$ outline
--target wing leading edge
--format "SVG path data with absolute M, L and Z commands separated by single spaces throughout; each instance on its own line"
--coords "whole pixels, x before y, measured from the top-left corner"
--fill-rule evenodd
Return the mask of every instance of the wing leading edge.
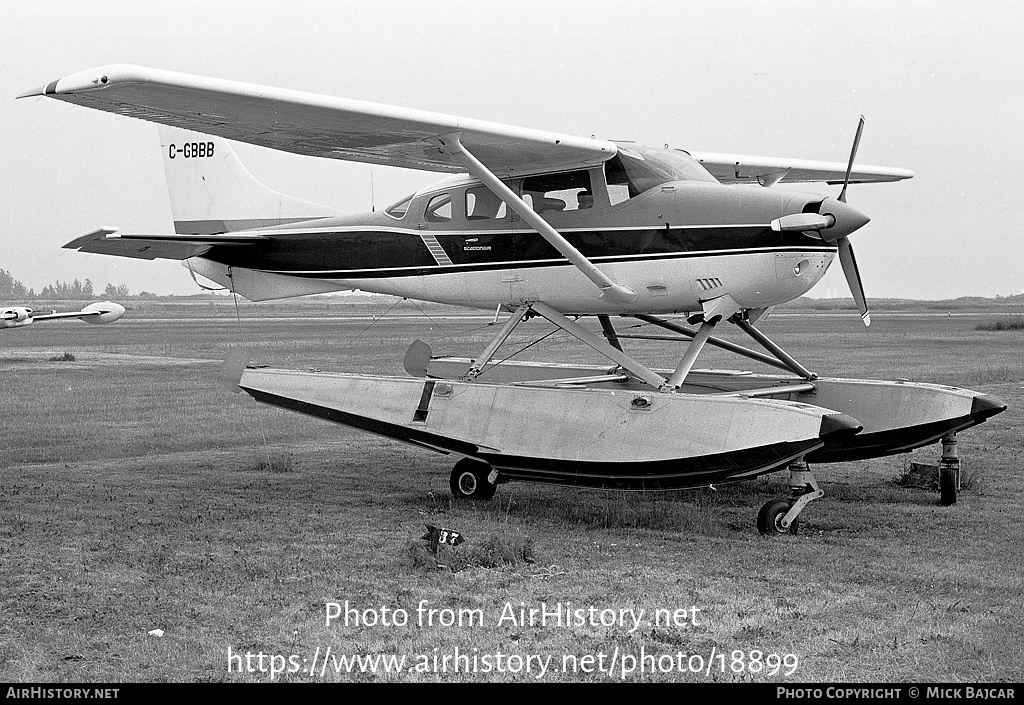
M 44 96 L 100 110 L 302 155 L 440 172 L 461 173 L 467 170 L 459 160 L 437 148 L 437 139 L 457 132 L 463 145 L 492 172 L 501 177 L 566 170 L 598 165 L 618 152 L 613 142 L 566 135 L 437 113 L 130 65 L 109 65 L 74 74 L 26 92 L 18 97 Z M 704 152 L 690 152 L 721 184 L 752 183 L 769 186 L 782 182 L 844 182 L 845 163 Z M 898 168 L 854 165 L 850 183 L 896 181 L 913 177 L 912 171 Z
M 441 172 L 466 172 L 461 163 L 438 149 L 434 141 L 440 135 L 458 132 L 464 145 L 495 174 L 509 176 L 594 166 L 616 155 L 616 146 L 612 142 L 546 132 L 443 114 L 129 65 L 110 65 L 67 76 L 18 97 L 44 96 L 88 107 L 298 154 Z

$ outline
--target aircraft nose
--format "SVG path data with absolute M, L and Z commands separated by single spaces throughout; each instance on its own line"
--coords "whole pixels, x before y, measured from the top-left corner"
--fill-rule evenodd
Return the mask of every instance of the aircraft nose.
M 835 198 L 827 197 L 821 204 L 818 211 L 820 215 L 831 216 L 835 221 L 833 225 L 820 231 L 820 237 L 827 242 L 834 242 L 857 230 L 870 222 L 870 218 L 855 208 Z

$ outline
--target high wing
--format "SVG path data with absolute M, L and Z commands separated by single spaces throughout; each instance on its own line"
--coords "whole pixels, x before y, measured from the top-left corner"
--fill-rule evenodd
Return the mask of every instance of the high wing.
M 247 245 L 266 240 L 264 236 L 254 233 L 239 233 L 200 235 L 165 235 L 161 234 L 149 235 L 117 235 L 117 228 L 101 228 L 65 244 L 64 248 L 77 250 L 81 252 L 112 255 L 149 260 L 160 258 L 182 260 L 202 255 L 215 245 Z
M 824 182 L 831 184 L 843 184 L 848 164 L 835 162 L 781 158 L 761 156 L 689 151 L 690 155 L 699 162 L 722 184 L 758 184 L 764 186 L 771 186 L 777 183 Z M 854 164 L 851 171 L 849 183 L 893 182 L 914 177 L 913 171 L 900 168 L 871 166 Z
M 44 96 L 105 111 L 298 154 L 440 172 L 466 173 L 466 166 L 448 150 L 439 149 L 438 138 L 457 133 L 463 146 L 494 174 L 503 177 L 565 170 L 597 165 L 617 154 L 613 142 L 566 135 L 443 114 L 130 65 L 109 65 L 67 76 L 25 93 L 18 97 Z M 723 184 L 750 183 L 769 186 L 782 182 L 844 183 L 846 163 L 705 152 L 689 152 Z M 913 177 L 907 169 L 854 165 L 849 183 L 895 181 Z
M 129 65 L 110 65 L 67 76 L 18 97 L 44 96 L 88 107 L 298 154 L 441 172 L 466 172 L 465 166 L 449 152 L 439 150 L 435 140 L 442 135 L 458 133 L 462 144 L 496 175 L 509 176 L 564 170 L 596 165 L 614 156 L 617 150 L 612 142 L 547 132 L 430 112 Z

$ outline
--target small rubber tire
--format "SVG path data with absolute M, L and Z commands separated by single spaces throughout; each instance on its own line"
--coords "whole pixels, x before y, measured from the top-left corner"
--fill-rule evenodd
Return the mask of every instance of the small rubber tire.
M 780 523 L 783 518 L 793 506 L 792 501 L 783 499 L 769 501 L 761 507 L 757 517 L 757 527 L 760 534 L 768 536 L 774 536 L 786 534 L 794 535 L 798 532 L 799 519 L 795 520 L 787 529 L 783 529 Z
M 488 478 L 492 468 L 486 463 L 468 458 L 462 458 L 454 467 L 450 476 L 450 489 L 453 496 L 457 499 L 471 499 L 488 500 L 494 497 L 496 489 L 496 484 L 489 482 Z
M 957 475 L 956 468 L 940 466 L 939 471 L 940 504 L 943 506 L 950 506 L 956 504 L 957 500 L 956 475 Z

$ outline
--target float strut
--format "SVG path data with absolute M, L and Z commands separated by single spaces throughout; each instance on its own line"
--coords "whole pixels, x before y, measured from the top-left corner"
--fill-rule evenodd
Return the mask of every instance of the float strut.
M 941 503 L 948 506 L 957 503 L 957 493 L 961 488 L 961 468 L 957 450 L 958 441 L 955 434 L 950 434 L 941 438 L 942 452 L 939 465 L 939 482 L 941 498 Z
M 669 386 L 678 388 L 682 385 L 693 366 L 700 352 L 710 337 L 719 318 L 713 318 L 712 320 L 703 322 L 692 339 L 682 359 L 668 381 Z
M 598 315 L 598 318 L 602 327 L 603 334 L 610 344 L 621 352 L 623 350 L 617 334 L 608 315 Z
M 785 351 L 747 321 L 738 316 L 734 316 L 729 320 L 736 325 L 775 356 L 797 375 L 808 380 L 816 379 L 817 375 L 803 366 Z
M 611 345 L 609 343 L 544 303 L 538 301 L 531 305 L 533 312 L 541 316 L 614 362 L 633 376 L 660 390 L 668 391 L 664 378 Z
M 468 379 L 474 379 L 480 375 L 483 368 L 497 350 L 511 334 L 518 325 L 529 310 L 529 305 L 524 304 L 517 309 L 506 322 L 485 349 L 472 364 L 467 374 Z
M 721 348 L 780 369 L 792 371 L 789 367 L 777 359 L 770 356 L 712 336 L 708 340 L 709 345 Z M 635 318 L 678 333 L 691 339 L 696 335 L 697 329 L 688 326 L 684 326 L 649 315 L 643 314 L 634 314 Z M 632 336 L 622 335 L 619 337 L 634 337 Z M 672 340 L 672 338 L 661 338 L 667 340 Z

